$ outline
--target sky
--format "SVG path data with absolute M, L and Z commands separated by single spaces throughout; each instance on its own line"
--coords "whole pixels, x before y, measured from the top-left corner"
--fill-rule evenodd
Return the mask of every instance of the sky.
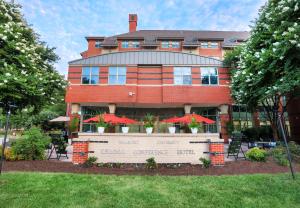
M 56 69 L 62 74 L 67 74 L 68 62 L 75 59 L 81 58 L 80 53 L 87 49 L 86 36 L 109 36 L 128 32 L 128 13 L 134 13 L 138 15 L 138 30 L 147 29 L 176 29 L 199 30 L 234 30 L 249 31 L 251 23 L 257 16 L 258 11 L 261 6 L 265 4 L 266 0 L 16 0 L 14 1 L 22 6 L 22 11 L 27 21 L 47 44 L 51 47 L 55 47 L 60 60 L 55 65 Z

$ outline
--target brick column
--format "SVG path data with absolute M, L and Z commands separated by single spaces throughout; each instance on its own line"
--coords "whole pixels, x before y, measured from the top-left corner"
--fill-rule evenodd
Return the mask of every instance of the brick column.
M 72 163 L 75 164 L 81 164 L 85 162 L 88 158 L 88 141 L 75 141 L 72 143 L 73 147 L 73 152 Z
M 222 142 L 218 142 L 214 143 L 210 143 L 209 145 L 209 148 L 211 164 L 214 166 L 221 166 L 225 164 L 225 161 L 224 156 L 225 158 L 224 151 L 224 143 Z
M 220 128 L 221 126 L 220 130 L 221 136 L 225 143 L 228 143 L 228 139 L 229 137 L 227 132 L 227 128 L 226 127 L 228 121 L 229 123 L 230 119 L 230 118 L 228 110 L 229 110 L 228 107 L 230 106 L 226 105 L 222 105 L 219 107 L 220 111 L 219 117 L 220 119 Z

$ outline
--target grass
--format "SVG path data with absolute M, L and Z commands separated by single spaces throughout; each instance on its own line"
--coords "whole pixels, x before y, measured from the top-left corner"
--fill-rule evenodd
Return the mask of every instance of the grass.
M 122 176 L 88 175 L 53 173 L 4 173 L 0 178 L 0 208 L 8 207 L 11 208 L 18 207 L 27 208 L 56 207 L 70 207 L 74 208 L 83 207 L 128 207 L 132 208 L 139 207 L 156 207 L 160 208 L 169 207 L 228 207 L 232 208 L 251 207 L 270 207 L 274 208 L 279 207 L 300 207 L 300 174 L 294 182 L 288 174 L 278 174 L 276 175 L 266 174 L 230 176 L 204 176 L 200 177 L 190 176 L 171 177 L 163 176 Z

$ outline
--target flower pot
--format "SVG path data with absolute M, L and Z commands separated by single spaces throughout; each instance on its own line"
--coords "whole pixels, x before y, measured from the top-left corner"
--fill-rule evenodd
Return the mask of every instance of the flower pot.
M 105 127 L 98 127 L 98 132 L 99 134 L 103 134 L 105 129 Z
M 193 134 L 197 134 L 198 132 L 198 128 L 191 128 L 192 135 Z
M 149 127 L 147 128 L 146 129 L 146 133 L 148 134 L 152 134 L 153 128 L 154 127 Z
M 122 133 L 126 134 L 127 132 L 128 134 L 129 128 L 129 127 L 122 127 Z
M 170 127 L 168 128 L 169 130 L 170 135 L 171 134 L 175 134 L 176 128 L 174 127 Z

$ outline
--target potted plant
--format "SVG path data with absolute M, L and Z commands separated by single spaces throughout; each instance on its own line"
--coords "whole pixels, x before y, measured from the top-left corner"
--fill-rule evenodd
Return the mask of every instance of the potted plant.
M 129 131 L 129 127 L 125 125 L 123 126 L 122 127 L 122 133 L 127 134 Z
M 171 134 L 175 134 L 176 128 L 175 126 L 170 126 L 171 127 L 168 127 L 170 135 Z
M 146 130 L 147 135 L 148 134 L 151 134 L 153 131 L 154 122 L 154 118 L 153 115 L 149 114 L 146 114 L 145 118 L 144 116 L 144 126 Z
M 200 125 L 199 124 L 196 120 L 195 118 L 192 118 L 190 123 L 188 124 L 190 125 L 188 125 L 191 130 L 192 134 L 197 134 L 198 133 L 198 129 Z
M 73 114 L 71 118 L 71 120 L 69 124 L 69 132 L 71 133 L 72 137 L 73 138 L 77 138 L 78 136 L 79 119 L 79 115 L 77 114 Z
M 105 129 L 108 125 L 104 120 L 103 116 L 101 115 L 99 115 L 99 120 L 97 124 L 98 133 L 101 134 L 103 134 L 104 133 Z

